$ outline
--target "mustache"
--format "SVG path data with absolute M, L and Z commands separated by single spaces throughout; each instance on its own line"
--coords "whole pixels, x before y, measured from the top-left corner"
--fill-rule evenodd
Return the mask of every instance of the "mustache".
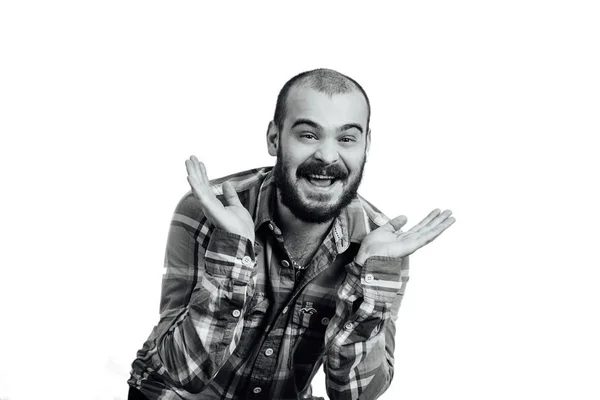
M 297 177 L 307 177 L 310 175 L 324 175 L 333 177 L 335 179 L 345 179 L 349 176 L 347 169 L 339 164 L 326 164 L 318 162 L 308 162 L 300 165 L 297 169 L 296 173 Z

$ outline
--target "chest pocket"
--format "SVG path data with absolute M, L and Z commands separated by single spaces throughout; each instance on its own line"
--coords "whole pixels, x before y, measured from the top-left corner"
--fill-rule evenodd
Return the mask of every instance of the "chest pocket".
M 329 323 L 335 312 L 335 302 L 328 300 L 322 300 L 317 303 L 308 301 L 299 301 L 296 303 L 292 320 L 292 337 L 294 341 L 292 348 L 292 353 L 290 359 L 294 366 L 301 365 L 313 365 L 322 354 L 324 350 L 324 339 L 325 331 Z

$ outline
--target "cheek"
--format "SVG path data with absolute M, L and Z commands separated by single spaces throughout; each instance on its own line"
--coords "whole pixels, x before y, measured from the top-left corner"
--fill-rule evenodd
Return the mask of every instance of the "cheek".
M 283 169 L 284 173 L 288 178 L 289 179 L 295 179 L 296 177 L 296 173 L 298 164 L 296 163 L 292 160 L 286 159 L 284 163 L 283 164 Z
M 306 159 L 299 158 L 295 157 L 290 157 L 288 156 L 284 165 L 285 165 L 286 169 L 290 174 L 295 176 L 297 170 L 300 165 L 306 161 Z
M 355 175 L 359 173 L 364 164 L 365 157 L 364 152 L 361 151 L 356 154 L 351 154 L 343 158 L 345 165 L 351 174 Z
M 303 143 L 292 138 L 288 138 L 281 149 L 282 153 L 283 151 L 284 159 L 289 163 L 287 164 L 297 166 L 309 159 L 314 154 L 315 150 L 314 146 L 307 145 Z

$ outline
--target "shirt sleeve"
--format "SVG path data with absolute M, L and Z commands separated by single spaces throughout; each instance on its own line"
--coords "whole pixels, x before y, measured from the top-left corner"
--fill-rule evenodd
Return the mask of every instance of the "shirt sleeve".
M 335 315 L 328 326 L 325 336 L 326 354 L 324 365 L 327 392 L 330 399 L 375 399 L 382 395 L 390 385 L 394 373 L 395 322 L 409 276 L 409 258 L 393 259 L 385 257 L 370 257 L 362 267 L 354 261 L 346 266 L 347 275 L 337 294 L 338 298 Z
M 254 268 L 260 247 L 244 237 L 215 228 L 201 215 L 194 215 L 180 205 L 173 217 L 167 242 L 165 261 L 166 271 L 163 279 L 160 320 L 144 347 L 148 349 L 146 354 L 155 372 L 162 376 L 169 385 L 194 393 L 201 391 L 216 374 L 235 349 L 243 328 L 243 316 L 247 291 L 254 275 Z

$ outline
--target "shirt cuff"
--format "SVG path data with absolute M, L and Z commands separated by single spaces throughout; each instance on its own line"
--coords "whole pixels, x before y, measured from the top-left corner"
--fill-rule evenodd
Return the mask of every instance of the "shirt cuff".
M 235 280 L 239 284 L 247 284 L 252 276 L 256 262 L 257 256 L 262 250 L 260 245 L 251 241 L 246 237 L 215 228 L 211 235 L 210 240 L 205 255 L 205 263 L 206 271 L 213 276 L 223 278 L 229 278 Z
M 394 301 L 404 282 L 408 280 L 408 258 L 394 258 L 378 256 L 372 256 L 367 259 L 361 271 L 361 283 L 364 298 L 389 305 Z

